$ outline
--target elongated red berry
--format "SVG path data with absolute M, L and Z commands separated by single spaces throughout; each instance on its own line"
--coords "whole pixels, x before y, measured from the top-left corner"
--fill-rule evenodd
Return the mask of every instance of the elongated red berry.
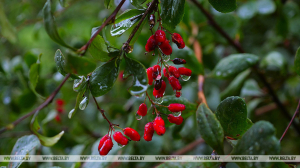
M 168 78 L 170 85 L 171 83 L 171 85 L 174 91 L 175 90 L 181 90 L 182 88 L 182 87 L 178 79 L 173 76 L 171 76 Z
M 147 141 L 151 141 L 154 133 L 154 129 L 153 124 L 154 123 L 150 122 L 146 124 L 144 130 L 144 139 Z
M 159 47 L 163 53 L 163 54 L 167 55 L 171 55 L 172 53 L 172 49 L 171 45 L 170 45 L 168 40 L 167 39 L 159 45 Z
M 57 107 L 56 109 L 58 113 L 63 113 L 64 111 L 64 110 L 63 106 L 59 106 L 61 107 Z
M 149 85 L 152 85 L 153 81 L 153 76 L 152 78 L 153 72 L 153 67 L 149 67 L 147 70 L 148 82 Z
M 135 130 L 129 127 L 125 128 L 124 127 L 124 131 L 123 129 L 125 135 L 129 137 L 131 140 L 136 141 L 140 141 L 140 137 L 139 133 Z
M 172 41 L 177 45 L 179 49 L 181 49 L 185 47 L 185 44 L 181 36 L 177 33 L 173 33 L 172 36 Z
M 58 113 L 55 118 L 56 122 L 60 123 L 61 121 L 61 119 Z
M 168 73 L 166 68 L 164 68 L 163 71 L 165 77 L 169 78 L 169 73 Z
M 186 61 L 184 59 L 178 58 L 176 58 L 171 61 L 175 64 L 186 64 Z
M 155 87 L 153 91 L 153 95 L 155 98 L 159 98 L 163 97 L 164 93 L 165 93 L 166 85 L 165 81 L 162 81 L 161 84 L 161 86 L 159 90 L 156 90 Z
M 113 136 L 114 140 L 118 143 L 122 145 L 127 145 L 128 143 L 128 139 L 120 132 L 118 131 L 114 133 Z
M 166 131 L 165 126 L 164 120 L 159 116 L 157 116 L 153 122 L 153 125 L 154 129 L 158 135 L 163 135 L 165 132 Z
M 160 74 L 161 76 L 161 67 L 158 65 L 154 65 L 153 68 L 153 72 L 152 76 L 155 81 Z
M 146 116 L 147 114 L 147 107 L 145 103 L 142 103 L 142 105 L 141 103 L 137 112 L 138 115 L 142 116 Z
M 108 154 L 111 149 L 112 149 L 113 145 L 112 139 L 109 137 L 110 138 L 106 140 L 103 144 L 99 151 L 99 154 L 103 156 Z
M 107 139 L 110 139 L 110 136 L 107 134 L 101 138 L 98 148 L 98 150 L 100 150 L 104 143 Z
M 173 103 L 168 106 L 168 110 L 172 112 L 177 112 L 184 111 L 186 107 L 185 106 L 184 104 L 174 103 Z
M 63 99 L 57 99 L 56 102 L 57 106 L 63 106 L 64 104 L 65 103 Z
M 168 118 L 169 122 L 172 123 L 177 124 L 175 125 L 180 125 L 183 121 L 183 117 L 182 116 L 176 117 L 174 115 L 170 114 L 169 113 Z
M 164 31 L 162 30 L 158 30 L 156 31 L 154 37 L 155 35 L 155 39 L 157 43 L 161 43 L 165 41 L 166 40 L 166 36 Z
M 145 49 L 147 52 L 151 52 L 152 51 L 156 48 L 157 44 L 155 39 L 153 34 L 152 37 L 151 35 L 147 41 L 146 46 L 145 44 Z
M 192 72 L 190 69 L 184 67 L 180 67 L 179 69 L 178 67 L 178 71 L 180 75 L 191 76 Z
M 177 68 L 174 66 L 169 66 L 168 70 L 169 70 L 170 75 L 173 75 L 174 77 L 179 78 L 180 76 L 180 75 Z

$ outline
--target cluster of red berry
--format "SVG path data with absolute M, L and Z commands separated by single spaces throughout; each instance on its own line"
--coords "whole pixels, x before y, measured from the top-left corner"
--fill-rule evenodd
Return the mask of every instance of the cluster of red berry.
M 64 104 L 65 104 L 64 100 L 60 99 L 57 99 L 56 102 L 56 110 L 58 113 L 55 118 L 55 119 L 57 122 L 61 122 L 61 119 L 59 114 L 60 114 L 64 112 Z

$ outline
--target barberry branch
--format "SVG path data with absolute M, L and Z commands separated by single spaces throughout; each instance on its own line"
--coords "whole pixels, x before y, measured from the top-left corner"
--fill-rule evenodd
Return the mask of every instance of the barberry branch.
M 32 115 L 41 110 L 50 104 L 53 100 L 61 88 L 65 83 L 70 76 L 70 74 L 67 74 L 62 82 L 46 100 L 40 105 L 35 109 L 29 113 L 28 113 L 25 115 L 21 117 L 12 123 L 8 125 L 7 126 L 0 129 L 0 134 L 8 130 L 12 130 L 15 126 L 25 119 Z
M 103 117 L 109 124 L 111 129 L 113 129 L 113 126 L 117 124 L 113 124 L 109 121 L 104 112 L 106 112 L 104 110 L 100 108 L 99 104 L 97 102 L 96 98 L 93 96 L 92 96 L 94 101 L 96 105 L 98 110 L 100 111 Z
M 300 101 L 299 99 L 298 105 L 295 112 L 294 113 L 294 114 L 290 122 L 284 132 L 280 139 L 280 143 L 286 134 L 291 125 L 295 118 L 299 113 L 300 105 Z
M 292 123 L 299 135 L 300 135 L 300 129 L 298 125 L 290 115 L 289 113 L 283 104 L 278 97 L 271 85 L 267 80 L 265 76 L 260 72 L 258 71 L 258 67 L 256 66 L 252 68 L 252 71 L 255 72 L 261 81 L 265 86 L 268 90 L 268 92 L 272 98 L 273 100 L 281 111 L 284 116 L 289 120 L 293 122 Z M 221 34 L 237 51 L 241 53 L 245 53 L 245 51 L 238 42 L 236 42 L 230 38 L 230 37 L 216 22 L 209 12 L 207 12 L 201 4 L 195 0 L 189 0 L 192 2 L 197 6 L 206 17 L 211 26 Z
M 102 30 L 103 28 L 111 22 L 114 22 L 116 16 L 119 11 L 126 0 L 122 0 L 110 16 L 105 21 L 93 35 L 88 42 L 77 51 L 79 53 L 81 53 L 81 55 L 84 55 L 86 52 L 89 46 L 92 42 Z

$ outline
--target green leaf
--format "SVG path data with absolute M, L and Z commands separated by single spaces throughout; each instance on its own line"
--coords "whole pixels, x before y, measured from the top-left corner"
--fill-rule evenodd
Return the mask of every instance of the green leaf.
M 38 147 L 40 144 L 39 139 L 34 135 L 27 135 L 18 139 L 13 148 L 11 155 L 26 155 L 30 153 L 33 149 Z M 25 160 L 21 160 L 17 162 L 16 161 L 12 162 L 11 161 L 8 165 L 9 168 L 16 168 L 20 166 Z
M 74 109 L 71 110 L 68 115 L 69 119 L 71 119 L 78 110 L 79 108 L 79 106 L 81 102 L 84 98 L 84 93 L 86 92 L 87 86 L 87 82 L 84 82 L 81 87 L 81 90 L 80 88 L 78 95 L 77 93 L 76 102 Z
M 297 50 L 295 57 L 294 66 L 296 72 L 300 77 L 300 46 Z
M 108 10 L 111 6 L 111 2 L 114 2 L 111 0 L 104 0 L 104 5 Z
M 101 66 L 95 69 L 90 78 L 90 90 L 93 96 L 98 97 L 103 95 L 110 91 L 114 84 L 118 76 L 120 60 L 119 58 L 114 58 Z
M 245 101 L 241 98 L 236 96 L 232 96 L 227 98 L 220 103 L 215 113 L 217 118 L 220 122 L 224 130 L 225 137 L 226 136 L 228 136 L 234 138 L 241 138 L 244 133 L 251 127 L 252 123 L 247 117 L 247 107 Z
M 148 0 L 130 0 L 131 4 L 137 8 L 141 8 L 143 3 L 144 3 Z
M 67 55 L 66 61 L 64 69 L 67 71 L 65 72 L 74 73 L 80 75 L 86 75 L 93 71 L 96 67 L 96 62 L 91 59 L 84 57 L 75 56 L 71 55 Z
M 279 154 L 280 150 L 280 141 L 276 138 L 275 129 L 272 124 L 266 121 L 258 121 L 249 129 L 239 141 L 231 153 L 231 155 L 275 155 Z M 241 167 L 249 168 L 264 167 L 270 167 L 272 163 L 264 162 L 257 162 L 254 164 L 250 162 L 237 162 L 237 164 Z
M 285 59 L 281 53 L 276 51 L 272 51 L 274 52 L 271 52 L 265 57 L 261 60 L 260 64 L 260 68 L 261 68 L 268 72 L 274 72 L 276 75 L 277 77 L 278 73 L 283 74 L 286 72 L 286 63 L 287 63 Z
M 182 49 L 178 49 L 178 47 L 173 42 L 172 47 L 173 51 L 172 53 L 172 57 L 175 58 L 181 58 L 186 60 L 187 64 L 185 64 L 185 67 L 190 69 L 192 70 L 192 74 L 198 74 L 196 75 L 202 74 L 203 76 L 204 72 L 204 69 L 203 64 L 198 61 L 193 50 L 186 46 L 186 47 Z
M 237 13 L 240 18 L 245 19 L 250 19 L 255 16 L 255 15 L 257 12 L 257 7 L 256 3 L 258 2 L 255 1 L 250 1 L 246 2 L 238 8 Z
M 29 89 L 25 89 L 20 96 L 19 95 L 17 102 L 18 100 L 18 103 L 19 107 L 23 109 L 23 108 L 26 109 L 30 108 L 31 107 L 35 104 L 37 99 L 35 94 Z
M 226 79 L 231 78 L 235 76 L 239 73 L 249 68 L 258 62 L 259 58 L 257 56 L 250 54 L 234 54 L 222 59 L 216 66 L 212 72 L 212 76 L 216 78 L 222 79 Z
M 38 59 L 36 55 L 37 54 L 35 54 L 31 52 L 26 52 L 28 53 L 25 53 L 24 57 L 23 57 L 25 62 L 28 68 L 29 67 L 30 68 L 32 64 L 36 63 Z
M 56 64 L 57 69 L 64 77 L 67 73 L 64 68 L 65 66 L 65 62 L 66 64 L 65 58 L 60 49 L 58 49 L 55 53 L 54 60 Z
M 81 90 L 85 87 L 86 87 L 87 82 L 85 77 L 83 76 L 79 76 L 80 79 L 76 79 L 74 80 L 73 89 L 76 93 L 77 92 Z
M 97 35 L 95 39 L 93 41 L 89 47 L 88 51 L 90 52 L 94 59 L 99 60 L 103 62 L 107 62 L 108 61 L 114 57 L 118 55 L 119 55 L 119 50 L 115 49 L 115 51 L 111 52 L 108 49 L 108 45 L 107 47 L 105 40 L 101 37 L 103 36 Z
M 201 137 L 205 140 L 205 142 L 215 150 L 217 151 L 217 153 L 221 155 L 224 154 L 223 148 L 223 144 L 224 134 L 223 129 L 220 123 L 217 119 L 214 113 L 203 103 L 197 108 L 196 115 L 198 124 L 198 128 L 200 132 Z
M 185 0 L 161 0 L 160 6 L 161 4 L 161 10 L 162 26 L 167 30 L 171 32 L 173 32 L 176 26 L 180 23 L 183 18 L 184 12 Z
M 58 134 L 57 135 L 52 137 L 48 137 L 41 135 L 38 131 L 40 128 L 40 126 L 37 119 L 38 112 L 36 112 L 31 121 L 30 128 L 33 133 L 37 136 L 40 141 L 40 143 L 44 146 L 48 146 L 48 147 L 52 146 L 58 142 L 61 137 L 64 133 L 64 131 L 62 131 Z
M 7 18 L 5 13 L 4 11 L 4 7 L 2 3 L 2 1 L 0 1 L 0 21 L 1 33 L 3 37 L 4 37 L 12 43 L 16 43 L 17 41 L 17 35 L 16 37 L 17 32 L 15 28 L 16 27 L 13 27 Z
M 76 49 L 72 47 L 71 47 L 64 42 L 59 35 L 57 31 L 57 28 L 53 14 L 51 10 L 51 0 L 47 0 L 43 9 L 43 16 L 45 28 L 47 33 L 51 39 L 57 43 L 74 51 L 76 51 Z
M 238 96 L 240 93 L 242 87 L 245 81 L 251 72 L 251 71 L 252 70 L 248 69 L 243 72 L 242 72 L 237 76 L 232 81 L 228 87 L 220 94 L 221 100 L 225 99 L 226 97 L 233 96 Z
M 39 77 L 40 67 L 40 63 L 35 63 L 31 65 L 29 72 L 29 79 L 30 83 L 29 84 L 30 88 L 36 96 L 41 97 L 39 98 L 44 99 L 46 98 L 42 96 L 38 93 L 37 92 L 35 89 L 37 85 Z
M 125 55 L 125 57 L 126 67 L 124 71 L 123 78 L 126 78 L 130 76 L 131 74 L 133 77 L 133 85 L 127 90 L 129 91 L 131 95 L 138 96 L 140 96 L 144 94 L 145 91 L 146 93 L 148 86 L 148 80 L 147 76 L 146 69 L 143 64 L 135 60 L 130 58 Z
M 254 79 L 248 79 L 244 84 L 243 88 L 242 86 L 241 95 L 242 97 L 251 96 L 255 96 L 259 97 L 264 95 L 264 94 L 260 88 L 257 83 Z
M 110 31 L 112 36 L 117 36 L 121 35 L 127 30 L 140 20 L 142 16 L 145 11 L 144 9 L 131 9 L 124 11 L 121 15 L 117 17 L 115 21 L 115 25 L 112 26 Z
M 263 14 L 270 14 L 274 12 L 275 12 L 276 8 L 276 6 L 275 2 L 274 2 L 271 0 L 260 0 L 258 1 L 257 2 L 257 7 L 258 13 Z
M 236 1 L 237 0 L 209 0 L 209 3 L 218 11 L 224 13 L 232 12 L 233 11 L 237 8 Z

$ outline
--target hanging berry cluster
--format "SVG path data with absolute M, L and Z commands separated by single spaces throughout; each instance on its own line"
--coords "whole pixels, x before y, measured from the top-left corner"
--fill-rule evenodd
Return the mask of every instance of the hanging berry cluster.
M 56 111 L 58 112 L 56 116 L 55 115 L 55 120 L 60 123 L 61 122 L 60 113 L 61 115 L 64 111 L 64 104 L 65 104 L 64 100 L 60 99 L 57 99 L 56 102 Z
M 159 18 L 159 23 L 158 30 L 154 34 L 149 37 L 145 46 L 146 53 L 151 52 L 155 55 L 155 51 L 156 49 L 159 56 L 157 64 L 147 69 L 147 75 L 150 86 L 154 84 L 153 95 L 156 100 L 152 100 L 147 92 L 146 93 L 145 102 L 147 97 L 151 103 L 154 110 L 152 114 L 156 116 L 154 120 L 146 124 L 144 128 L 144 135 L 143 137 L 145 141 L 151 141 L 155 131 L 160 137 L 166 133 L 165 122 L 161 116 L 161 115 L 165 115 L 170 123 L 178 125 L 182 124 L 183 120 L 184 120 L 180 113 L 186 109 L 185 104 L 173 103 L 169 104 L 169 106 L 161 106 L 167 85 L 165 81 L 169 81 L 168 82 L 174 91 L 177 98 L 181 97 L 181 91 L 182 87 L 179 80 L 188 81 L 192 73 L 190 69 L 183 67 L 175 68 L 177 67 L 168 64 L 168 62 L 172 53 L 172 48 L 169 41 L 166 37 L 166 34 L 161 24 L 161 19 Z M 127 145 L 129 141 L 140 141 L 141 137 L 137 131 L 128 127 L 123 129 L 116 125 L 109 122 L 110 126 L 108 133 L 100 141 L 98 149 L 100 155 L 107 155 L 112 148 L 113 144 L 111 136 L 120 147 Z M 183 49 L 185 47 L 185 43 L 180 35 L 176 33 L 170 33 L 173 41 L 179 49 Z M 144 101 L 144 103 L 140 104 L 139 108 L 136 113 L 136 119 L 140 120 L 147 115 L 148 108 Z M 175 58 L 171 61 L 176 65 L 186 64 L 185 59 Z M 156 106 L 167 108 L 173 114 L 165 114 L 158 111 Z M 149 18 L 149 22 L 151 31 L 155 24 L 155 17 L 152 13 Z M 120 128 L 122 132 L 114 130 L 114 127 Z

